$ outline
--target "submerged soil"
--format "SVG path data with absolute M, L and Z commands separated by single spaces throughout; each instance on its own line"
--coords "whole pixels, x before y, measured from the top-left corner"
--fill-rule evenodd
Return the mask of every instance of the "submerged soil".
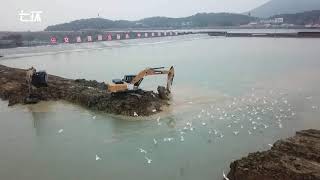
M 247 157 L 234 161 L 230 166 L 231 169 L 227 177 L 231 180 L 320 180 L 320 130 L 305 130 L 303 131 L 297 132 L 295 136 L 284 140 L 277 141 L 270 150 L 262 152 L 251 153 Z
M 163 107 L 169 105 L 170 100 L 160 98 L 159 94 L 152 91 L 136 90 L 138 91 L 113 94 L 106 92 L 106 86 L 104 83 L 100 83 L 96 81 L 90 81 L 83 79 L 72 80 L 52 75 L 48 75 L 48 87 L 38 87 L 40 88 L 33 87 L 32 91 L 29 95 L 28 86 L 25 79 L 26 75 L 26 70 L 7 67 L 0 64 L 0 98 L 9 101 L 8 105 L 36 103 L 40 101 L 52 101 L 63 100 L 78 104 L 90 109 L 114 114 L 132 116 L 138 115 L 139 116 L 148 116 L 162 111 Z

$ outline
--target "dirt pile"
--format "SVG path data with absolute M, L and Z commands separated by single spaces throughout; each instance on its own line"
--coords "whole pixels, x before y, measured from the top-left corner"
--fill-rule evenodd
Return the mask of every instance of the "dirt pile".
M 231 180 L 304 180 L 320 180 L 320 130 L 306 130 L 297 132 L 295 136 L 284 140 L 277 141 L 269 151 L 259 152 L 249 154 L 248 157 L 243 158 L 234 162 L 230 165 L 231 169 L 227 177 Z
M 9 101 L 9 106 L 17 104 L 37 103 L 39 101 L 60 100 L 64 100 L 81 105 L 90 109 L 102 111 L 109 113 L 123 115 L 134 116 L 134 114 L 138 114 L 140 116 L 146 116 L 154 114 L 161 111 L 163 106 L 169 105 L 169 101 L 160 98 L 158 93 L 155 93 L 151 91 L 147 91 L 139 90 L 134 92 L 128 93 L 111 94 L 106 92 L 106 84 L 95 81 L 89 81 L 82 79 L 73 80 L 51 75 L 48 76 L 48 87 L 34 88 L 33 89 L 31 96 L 29 96 L 28 87 L 25 81 L 25 77 L 26 75 L 25 70 L 7 67 L 0 64 L 0 98 Z

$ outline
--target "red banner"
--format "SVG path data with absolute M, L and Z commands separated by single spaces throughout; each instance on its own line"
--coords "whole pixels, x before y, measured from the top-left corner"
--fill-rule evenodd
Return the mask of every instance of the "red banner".
M 57 41 L 56 37 L 51 37 L 51 39 L 50 40 L 52 44 L 56 44 L 57 42 Z
M 107 35 L 107 40 L 110 41 L 112 40 L 112 35 L 110 34 Z
M 81 43 L 81 37 L 79 35 L 76 39 L 77 44 L 78 43 Z
M 69 38 L 68 37 L 64 37 L 64 43 L 69 43 Z

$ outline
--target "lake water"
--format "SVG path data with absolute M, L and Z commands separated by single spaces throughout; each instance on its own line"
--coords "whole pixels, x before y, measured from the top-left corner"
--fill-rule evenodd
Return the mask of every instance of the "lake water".
M 221 179 L 223 172 L 228 173 L 230 162 L 255 151 L 267 150 L 276 140 L 294 135 L 297 130 L 312 128 L 320 129 L 320 83 L 320 62 L 319 55 L 320 39 L 268 38 L 217 38 L 204 35 L 189 35 L 185 36 L 74 45 L 60 45 L 53 47 L 38 47 L 1 50 L 7 57 L 0 60 L 1 64 L 22 68 L 33 66 L 39 69 L 45 69 L 48 73 L 69 78 L 83 78 L 109 82 L 114 78 L 120 78 L 127 74 L 133 74 L 147 67 L 169 66 L 175 65 L 176 73 L 173 88 L 172 106 L 167 110 L 155 116 L 144 118 L 129 118 L 91 111 L 66 102 L 43 102 L 35 105 L 7 107 L 7 101 L 0 101 L 0 179 L 13 180 L 19 179 L 32 180 L 52 179 L 71 180 L 106 179 L 119 180 L 128 179 L 135 180 L 148 179 L 161 180 L 165 179 L 202 180 Z M 156 89 L 158 84 L 165 84 L 165 77 L 147 77 L 142 84 L 144 89 Z

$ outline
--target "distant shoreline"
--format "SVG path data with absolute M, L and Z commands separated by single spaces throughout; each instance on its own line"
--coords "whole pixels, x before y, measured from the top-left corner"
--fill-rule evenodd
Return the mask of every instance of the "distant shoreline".
M 320 31 L 320 27 L 306 27 L 302 25 L 294 25 L 296 26 L 284 27 L 268 27 L 260 26 L 256 27 L 242 26 L 218 26 L 202 27 L 198 27 L 178 28 L 172 28 L 168 27 L 158 28 L 119 28 L 99 29 L 86 29 L 75 31 L 48 31 L 44 30 L 38 31 L 14 31 L 12 30 L 8 31 L 0 30 L 0 38 L 3 33 L 37 33 L 41 32 L 41 33 L 45 32 L 49 33 L 62 32 L 89 32 L 94 31 L 105 32 L 128 31 L 126 32 L 135 31 L 161 31 L 159 30 L 168 31 L 186 31 L 193 30 L 214 29 L 249 29 L 247 30 L 258 29 L 264 30 L 273 29 L 273 30 L 277 29 L 281 30 L 285 29 L 292 30 L 316 30 Z
M 241 37 L 270 37 L 277 38 L 281 37 L 298 38 L 320 38 L 320 28 L 256 28 L 230 27 L 216 27 L 214 28 L 206 28 L 174 29 L 162 29 L 142 30 L 138 29 L 124 30 L 94 30 L 72 31 L 49 31 L 27 32 L 0 32 L 0 49 L 6 49 L 20 47 L 30 47 L 48 45 L 61 44 L 65 43 L 63 38 L 67 37 L 69 39 L 68 43 L 72 44 L 81 43 L 76 40 L 79 36 L 82 43 L 88 43 L 101 41 L 112 41 L 116 40 L 148 38 L 172 36 L 191 34 L 208 34 L 212 36 Z M 56 38 L 56 43 L 49 42 L 52 37 Z M 230 33 L 229 31 L 237 31 L 238 29 L 241 33 L 235 32 Z M 89 35 L 93 40 L 87 40 Z M 103 36 L 98 40 L 98 35 Z M 125 37 L 128 33 L 129 38 Z M 266 33 L 265 31 L 271 31 Z M 283 32 L 276 32 L 281 31 Z

